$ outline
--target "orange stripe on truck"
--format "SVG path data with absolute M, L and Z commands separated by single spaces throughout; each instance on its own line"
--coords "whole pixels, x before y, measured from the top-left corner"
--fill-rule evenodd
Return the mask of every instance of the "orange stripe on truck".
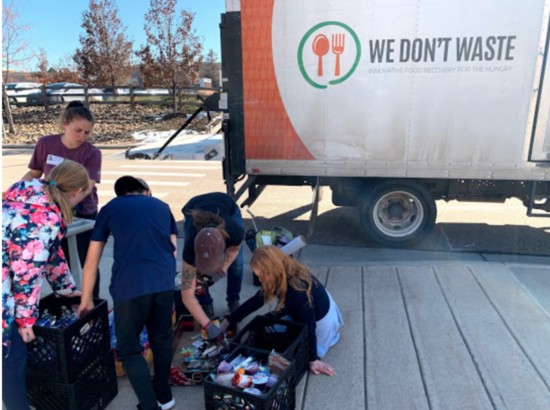
M 241 7 L 243 65 L 243 80 L 245 136 L 245 144 L 246 158 L 251 159 L 313 160 L 314 158 L 298 136 L 286 112 L 277 84 L 272 52 L 272 21 L 274 0 L 254 2 L 254 7 Z

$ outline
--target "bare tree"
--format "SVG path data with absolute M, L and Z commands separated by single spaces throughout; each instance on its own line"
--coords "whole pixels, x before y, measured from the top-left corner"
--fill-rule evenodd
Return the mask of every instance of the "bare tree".
M 19 15 L 12 0 L 8 4 L 3 3 L 2 10 L 2 73 L 3 77 L 2 90 L 6 115 L 8 121 L 9 133 L 15 133 L 15 129 L 12 116 L 10 102 L 5 89 L 5 85 L 9 80 L 10 71 L 16 68 L 31 57 L 24 54 L 28 48 L 29 42 L 23 36 L 24 32 L 28 31 L 30 27 L 26 25 L 19 24 Z
M 43 85 L 46 85 L 49 81 L 49 63 L 46 50 L 44 48 L 40 48 L 37 58 L 38 59 L 37 70 L 33 77 L 34 77 L 35 81 L 39 82 Z
M 124 33 L 126 29 L 122 24 L 118 16 L 118 9 L 114 0 L 90 0 L 89 10 L 83 13 L 82 27 L 85 33 L 80 36 L 81 48 L 77 49 L 73 57 L 81 77 L 89 85 L 108 85 L 114 86 L 128 83 L 131 72 L 132 42 L 128 40 Z
M 19 15 L 13 0 L 6 4 L 3 3 L 2 10 L 2 59 L 3 79 L 4 83 L 9 82 L 9 73 L 31 58 L 26 52 L 29 46 L 29 41 L 24 38 L 24 33 L 31 28 L 27 25 L 23 25 L 19 23 Z
M 218 57 L 214 50 L 210 49 L 206 56 L 203 64 L 202 73 L 203 76 L 211 79 L 213 88 L 219 88 L 220 65 L 218 61 Z
M 52 68 L 48 70 L 48 78 L 49 82 L 53 83 L 58 82 L 64 82 L 81 83 L 82 79 L 78 70 L 77 66 L 74 61 L 71 55 L 68 54 L 63 57 L 59 59 L 57 63 Z
M 198 81 L 200 65 L 202 61 L 202 45 L 193 27 L 194 14 L 185 10 L 181 11 L 178 18 L 176 11 L 177 0 L 150 0 L 149 9 L 145 16 L 145 31 L 147 38 L 147 43 L 137 53 L 140 63 L 141 72 L 144 78 L 144 86 L 150 86 L 171 87 L 174 98 L 174 112 L 176 109 L 176 100 L 175 96 L 176 88 L 193 86 Z

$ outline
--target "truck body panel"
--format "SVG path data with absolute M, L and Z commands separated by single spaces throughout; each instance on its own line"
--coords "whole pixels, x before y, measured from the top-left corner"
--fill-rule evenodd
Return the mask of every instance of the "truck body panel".
M 219 98 L 219 108 L 225 112 L 224 130 L 225 136 L 224 176 L 228 192 L 238 198 L 248 189 L 248 206 L 269 184 L 331 186 L 334 204 L 359 207 L 364 231 L 384 246 L 404 246 L 414 243 L 432 228 L 436 218 L 435 199 L 500 202 L 513 197 L 523 200 L 530 216 L 550 216 L 550 64 L 548 60 L 550 0 L 453 0 L 437 2 L 421 0 L 312 1 L 304 0 L 227 0 L 221 24 L 223 86 Z
M 337 3 L 298 1 L 241 1 L 243 105 L 246 172 L 250 174 L 473 178 L 550 180 L 550 170 L 530 161 L 549 161 L 548 98 L 539 98 L 548 29 L 548 2 L 531 0 L 528 4 L 506 1 L 425 2 L 416 0 L 379 2 L 342 1 Z M 343 38 L 343 51 L 336 56 L 333 42 L 337 35 Z M 536 111 L 545 121 L 534 122 Z M 316 48 L 321 40 L 327 50 Z M 339 74 L 334 70 L 339 58 Z

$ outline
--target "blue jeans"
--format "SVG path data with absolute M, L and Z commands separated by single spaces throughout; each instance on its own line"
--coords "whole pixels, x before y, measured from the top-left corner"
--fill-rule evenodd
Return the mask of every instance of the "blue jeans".
M 117 340 L 117 352 L 142 409 L 147 410 L 157 409 L 157 400 L 163 404 L 173 399 L 169 385 L 169 373 L 171 365 L 173 332 L 172 328 L 173 290 L 133 298 L 128 300 L 114 302 L 114 309 L 115 329 Z M 143 350 L 138 336 L 146 325 L 150 345 L 153 355 L 154 377 L 152 381 L 146 360 L 141 354 Z
M 235 260 L 228 269 L 227 278 L 226 302 L 239 301 L 240 297 L 240 293 L 242 285 L 243 269 L 244 260 L 243 255 L 243 249 L 244 241 Z M 213 300 L 207 288 L 205 295 L 197 295 L 197 299 L 201 305 L 209 305 L 213 304 Z M 243 227 L 243 221 L 241 211 L 237 208 L 232 217 L 238 222 L 241 227 Z M 186 218 L 184 223 L 192 223 L 192 218 Z
M 27 349 L 15 325 L 12 325 L 11 338 L 11 344 L 7 346 L 2 345 L 2 388 L 3 394 L 2 401 L 7 410 L 29 410 L 29 405 L 27 395 L 25 376 L 27 357 Z

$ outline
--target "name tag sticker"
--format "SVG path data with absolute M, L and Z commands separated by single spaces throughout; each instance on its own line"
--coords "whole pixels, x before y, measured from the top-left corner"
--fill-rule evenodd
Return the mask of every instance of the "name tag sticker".
M 63 162 L 64 158 L 62 157 L 51 154 L 48 154 L 47 159 L 47 164 L 55 166 L 58 165 Z

